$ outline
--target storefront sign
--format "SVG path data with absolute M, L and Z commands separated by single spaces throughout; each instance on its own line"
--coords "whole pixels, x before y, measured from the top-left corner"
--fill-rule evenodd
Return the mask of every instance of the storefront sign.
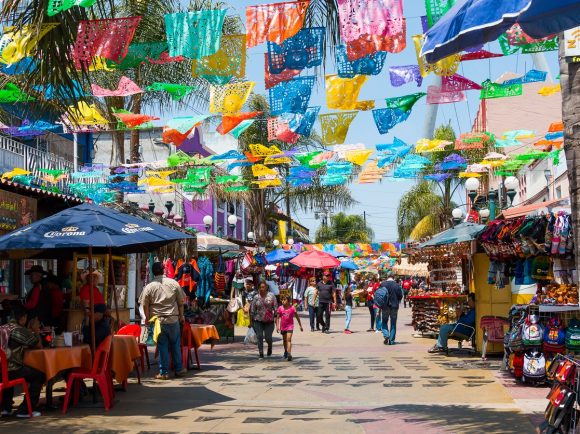
M 21 195 L 5 191 L 0 191 L 0 234 L 4 234 L 19 228 L 30 224 L 36 220 L 37 212 L 37 200 Z
M 568 63 L 576 63 L 580 62 L 580 27 L 576 27 L 576 28 L 568 30 L 564 32 L 564 54 L 565 58 Z

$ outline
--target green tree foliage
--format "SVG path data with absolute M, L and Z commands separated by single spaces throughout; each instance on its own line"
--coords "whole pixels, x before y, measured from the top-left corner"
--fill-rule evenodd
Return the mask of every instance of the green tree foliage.
M 363 217 L 359 215 L 349 215 L 342 212 L 332 216 L 329 226 L 323 225 L 316 231 L 316 243 L 369 243 L 373 240 L 374 233 L 372 229 L 366 225 Z

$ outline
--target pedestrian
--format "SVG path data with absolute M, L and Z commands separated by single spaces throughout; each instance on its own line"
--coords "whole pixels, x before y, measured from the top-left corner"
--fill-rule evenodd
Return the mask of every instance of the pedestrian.
M 312 276 L 309 280 L 309 285 L 306 289 L 304 293 L 304 299 L 306 302 L 308 310 L 311 332 L 315 332 L 315 322 L 316 324 L 316 330 L 320 330 L 320 326 L 318 312 L 319 300 L 316 293 L 316 278 Z
M 272 337 L 274 329 L 275 314 L 277 309 L 277 302 L 275 296 L 268 292 L 268 286 L 265 281 L 261 281 L 259 285 L 257 295 L 252 299 L 250 307 L 250 325 L 256 333 L 258 343 L 259 357 L 264 358 L 263 344 L 264 338 L 268 346 L 267 351 L 267 356 L 272 356 Z
M 467 336 L 472 336 L 474 329 L 476 320 L 475 309 L 475 293 L 469 293 L 468 298 L 468 305 L 469 309 L 463 313 L 459 309 L 459 317 L 456 323 L 443 324 L 440 327 L 437 343 L 427 352 L 431 353 L 446 352 L 447 350 L 448 337 L 453 332 Z
M 375 319 L 376 317 L 374 303 L 374 290 L 372 284 L 369 282 L 365 291 L 366 293 L 366 303 L 369 311 L 370 317 L 370 328 L 366 332 L 371 332 L 375 331 Z
M 187 373 L 187 367 L 182 366 L 181 337 L 181 324 L 185 323 L 184 310 L 185 293 L 175 280 L 164 277 L 164 265 L 160 262 L 155 262 L 152 267 L 153 279 L 144 289 L 138 301 L 143 307 L 147 323 L 155 317 L 160 325 L 160 332 L 157 339 L 157 346 L 159 353 L 159 374 L 156 375 L 156 379 L 165 380 L 169 379 L 168 375 L 169 369 L 169 354 L 171 354 L 176 377 L 180 377 Z
M 390 275 L 387 280 L 380 285 L 385 288 L 387 293 L 385 298 L 385 302 L 381 308 L 382 326 L 382 332 L 384 339 L 384 345 L 394 345 L 396 336 L 396 325 L 399 306 L 403 296 L 403 292 L 401 287 Z M 390 331 L 389 328 L 389 322 L 390 324 Z
M 26 309 L 18 305 L 12 307 L 12 313 L 13 319 L 5 326 L 9 332 L 8 337 L 7 346 L 5 350 L 7 354 L 8 378 L 2 378 L 3 381 L 12 380 L 19 378 L 24 378 L 28 386 L 32 410 L 32 414 L 29 413 L 26 400 L 23 400 L 17 410 L 16 416 L 20 418 L 38 417 L 42 414 L 34 409 L 38 406 L 41 391 L 45 380 L 45 374 L 23 363 L 24 355 L 25 350 L 36 348 L 41 346 L 40 332 L 40 321 L 35 317 L 31 319 L 27 326 L 28 319 Z M 1 408 L 1 416 L 8 416 L 12 414 L 14 388 L 7 388 L 2 391 Z
M 405 278 L 407 279 L 403 280 L 402 287 L 404 294 L 403 302 L 404 304 L 404 308 L 408 307 L 407 306 L 407 300 L 408 294 L 410 290 L 412 287 L 412 282 L 409 278 Z
M 303 331 L 301 321 L 294 306 L 292 304 L 292 298 L 289 294 L 283 297 L 283 305 L 277 309 L 276 325 L 277 331 L 281 333 L 283 337 L 284 350 L 284 358 L 292 362 L 292 339 L 294 328 L 294 317 L 297 320 L 301 331 Z
M 351 334 L 350 328 L 351 318 L 352 320 L 353 299 L 352 292 L 350 286 L 347 286 L 345 290 L 344 296 L 345 306 L 345 327 L 344 334 Z
M 330 278 L 330 271 L 324 271 L 322 281 L 317 283 L 317 289 L 316 293 L 319 300 L 319 306 L 318 311 L 319 321 L 322 326 L 322 333 L 330 333 L 330 326 L 331 308 L 336 305 L 336 298 L 335 287 Z

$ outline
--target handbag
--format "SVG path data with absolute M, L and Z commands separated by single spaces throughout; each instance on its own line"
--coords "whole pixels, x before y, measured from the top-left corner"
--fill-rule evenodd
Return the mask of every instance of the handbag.
M 241 301 L 238 297 L 234 297 L 234 290 L 233 285 L 230 294 L 230 299 L 226 308 L 228 312 L 232 313 L 236 313 L 242 306 L 241 305 Z
M 214 277 L 214 286 L 216 293 L 220 294 L 224 292 L 226 288 L 225 270 L 225 266 L 220 250 L 218 261 L 218 265 Z

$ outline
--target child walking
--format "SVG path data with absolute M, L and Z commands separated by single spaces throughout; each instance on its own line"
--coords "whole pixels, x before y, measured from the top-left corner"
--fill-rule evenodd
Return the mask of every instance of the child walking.
M 281 333 L 283 337 L 283 342 L 285 351 L 284 356 L 288 361 L 292 361 L 292 357 L 291 353 L 292 347 L 292 342 L 291 342 L 294 329 L 294 318 L 296 318 L 300 327 L 300 331 L 304 331 L 299 317 L 296 310 L 292 304 L 292 297 L 288 295 L 283 298 L 283 304 L 277 309 L 276 325 L 277 331 Z
M 350 286 L 347 286 L 345 290 L 344 296 L 345 304 L 345 327 L 344 334 L 351 334 L 350 328 L 351 318 L 352 320 L 353 299 L 352 292 Z

